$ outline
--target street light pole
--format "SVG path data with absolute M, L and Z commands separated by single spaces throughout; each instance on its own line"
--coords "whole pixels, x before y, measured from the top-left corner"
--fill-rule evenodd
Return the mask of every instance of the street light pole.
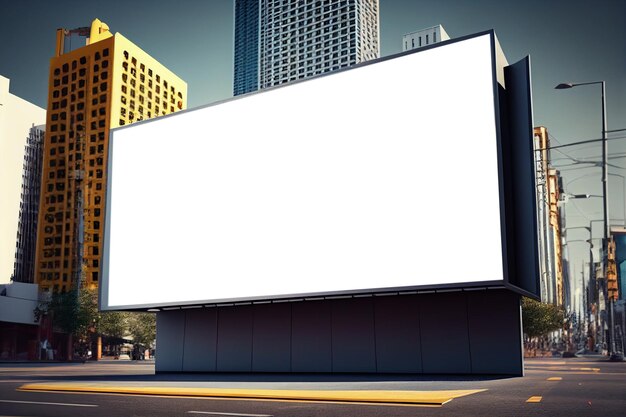
M 603 272 L 605 283 L 604 293 L 609 305 L 609 330 L 610 340 L 609 353 L 612 360 L 622 360 L 623 355 L 616 355 L 615 346 L 614 317 L 614 304 L 612 298 L 608 298 L 608 248 L 610 233 L 608 195 L 608 158 L 607 123 L 606 110 L 605 87 L 605 81 L 593 81 L 595 82 L 573 83 L 562 83 L 556 86 L 555 89 L 567 89 L 583 85 L 601 84 L 602 120 L 602 171 L 603 193 L 603 209 L 604 231 L 602 249 L 603 251 L 602 256 Z

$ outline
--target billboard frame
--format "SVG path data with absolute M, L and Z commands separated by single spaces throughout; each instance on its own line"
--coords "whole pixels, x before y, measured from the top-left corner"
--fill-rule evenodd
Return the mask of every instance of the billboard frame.
M 502 251 L 503 280 L 490 280 L 460 283 L 418 285 L 412 286 L 317 292 L 313 293 L 219 299 L 203 299 L 174 302 L 110 306 L 108 300 L 109 281 L 108 274 L 111 205 L 112 169 L 113 158 L 109 157 L 107 161 L 107 186 L 105 192 L 105 210 L 103 243 L 102 276 L 99 287 L 99 308 L 103 311 L 132 310 L 145 311 L 170 310 L 184 308 L 223 305 L 234 305 L 260 303 L 326 299 L 395 294 L 407 294 L 506 288 L 533 298 L 538 298 L 539 294 L 534 294 L 532 289 L 519 284 L 515 279 L 516 273 L 516 249 L 510 240 L 513 233 L 512 224 L 517 223 L 511 214 L 512 200 L 511 184 L 505 179 L 512 174 L 505 169 L 512 155 L 503 144 L 510 139 L 507 113 L 509 106 L 505 105 L 504 75 L 498 72 L 506 67 L 506 60 L 501 52 L 494 30 L 487 30 L 482 32 L 452 39 L 418 49 L 403 52 L 361 63 L 351 67 L 292 82 L 287 84 L 253 92 L 156 118 L 142 121 L 112 129 L 110 133 L 108 155 L 112 155 L 114 143 L 113 136 L 115 132 L 139 125 L 218 105 L 276 89 L 287 88 L 295 84 L 301 83 L 397 58 L 403 56 L 421 52 L 488 35 L 490 39 L 491 50 L 492 90 L 494 105 L 494 121 L 497 152 L 501 247 Z M 530 133 L 529 142 L 532 150 L 532 123 L 528 128 Z M 535 265 L 538 270 L 538 251 L 535 251 Z M 532 109 L 530 101 L 528 107 L 532 119 Z M 532 205 L 536 208 L 536 201 L 532 200 Z M 529 171 L 532 177 L 532 164 Z M 536 278 L 538 283 L 538 272 Z

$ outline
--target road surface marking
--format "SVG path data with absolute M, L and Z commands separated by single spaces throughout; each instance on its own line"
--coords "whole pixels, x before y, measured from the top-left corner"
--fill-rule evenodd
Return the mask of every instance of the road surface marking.
M 561 381 L 562 379 L 562 377 L 551 377 L 547 378 L 547 381 Z
M 25 404 L 48 405 L 64 406 L 77 407 L 98 407 L 98 405 L 88 404 L 81 404 L 65 403 L 43 402 L 29 401 L 7 400 L 0 400 L 0 403 L 12 403 Z
M 537 403 L 541 402 L 542 398 L 542 396 L 532 396 L 525 402 L 530 403 Z
M 284 390 L 262 389 L 240 389 L 154 386 L 121 386 L 72 383 L 33 383 L 23 385 L 17 390 L 24 391 L 50 391 L 94 393 L 108 393 L 132 395 L 158 395 L 192 397 L 233 398 L 263 400 L 268 399 L 288 401 L 295 400 L 335 402 L 366 403 L 443 405 L 453 399 L 485 391 L 485 389 L 469 390 L 412 391 L 364 390 L 341 391 L 323 390 Z
M 273 415 L 257 414 L 232 413 L 222 412 L 217 412 L 197 411 L 187 411 L 187 414 L 203 414 L 210 415 L 225 416 L 246 417 L 273 417 Z

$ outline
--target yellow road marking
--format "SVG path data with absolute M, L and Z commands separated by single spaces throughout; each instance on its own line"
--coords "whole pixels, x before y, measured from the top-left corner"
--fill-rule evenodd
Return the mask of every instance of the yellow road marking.
M 35 383 L 23 385 L 18 389 L 22 391 L 55 391 L 101 393 L 112 393 L 132 395 L 150 395 L 196 397 L 215 397 L 253 399 L 298 400 L 373 403 L 392 403 L 442 405 L 457 398 L 485 391 L 485 389 L 473 390 L 412 391 L 355 390 L 349 391 L 305 390 L 236 389 L 183 387 L 149 387 L 109 386 L 85 384 L 57 384 Z
M 588 372 L 599 373 L 601 368 L 579 367 L 550 367 L 543 368 L 537 367 L 526 367 L 525 369 L 528 371 L 540 371 L 561 372 L 584 371 Z
M 562 379 L 562 377 L 551 377 L 547 378 L 547 381 L 561 381 Z
M 537 403 L 541 402 L 542 398 L 542 396 L 532 396 L 527 400 L 525 401 L 528 403 Z
M 389 403 L 355 402 L 337 401 L 292 400 L 278 399 L 269 399 L 265 398 L 261 399 L 255 398 L 241 398 L 211 397 L 210 398 L 221 401 L 255 401 L 272 402 L 305 403 L 343 404 L 370 406 L 378 406 L 409 407 L 432 408 L 441 408 L 443 404 L 425 404 Z M 128 396 L 129 394 L 94 392 L 81 392 L 67 391 L 63 393 L 75 395 L 92 395 L 115 396 Z M 162 398 L 172 398 L 171 395 L 137 394 L 132 394 L 132 395 L 141 397 Z M 18 387 L 16 391 L 35 392 L 45 392 L 49 393 L 52 391 L 42 390 L 22 390 Z M 205 400 L 209 397 L 189 396 L 185 396 L 184 398 L 189 399 Z

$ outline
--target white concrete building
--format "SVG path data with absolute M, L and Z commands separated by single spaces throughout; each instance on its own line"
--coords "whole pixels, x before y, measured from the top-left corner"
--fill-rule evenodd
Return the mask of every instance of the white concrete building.
M 405 34 L 402 41 L 402 50 L 405 51 L 422 47 L 450 39 L 449 35 L 441 25 L 437 25 L 432 27 Z
M 39 303 L 38 298 L 38 285 L 25 283 L 14 282 L 7 284 L 0 284 L 0 322 L 11 323 L 16 323 L 32 325 L 36 324 L 34 312 Z
M 33 360 L 39 358 L 38 339 L 39 326 L 36 320 L 34 311 L 38 304 L 38 285 L 15 282 L 8 284 L 0 284 L 0 360 Z
M 0 283 L 8 282 L 13 272 L 17 231 L 20 206 L 22 179 L 25 148 L 30 129 L 33 125 L 40 125 L 45 123 L 46 110 L 8 92 L 10 79 L 0 76 Z

